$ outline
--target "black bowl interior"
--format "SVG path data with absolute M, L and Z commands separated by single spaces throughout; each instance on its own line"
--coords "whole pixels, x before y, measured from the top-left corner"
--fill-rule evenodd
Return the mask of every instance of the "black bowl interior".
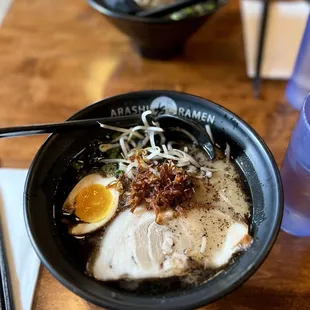
M 130 37 L 134 46 L 141 55 L 148 58 L 161 59 L 168 59 L 180 53 L 185 43 L 193 33 L 197 31 L 224 3 L 219 3 L 215 9 L 201 16 L 197 16 L 176 21 L 160 18 L 147 18 L 134 16 L 116 12 L 109 9 L 102 0 L 88 0 L 90 5 L 99 12 L 106 16 L 110 23 L 111 23 L 121 31 Z
M 236 163 L 240 168 L 248 184 L 253 202 L 253 211 L 251 228 L 254 241 L 251 247 L 218 275 L 208 282 L 197 287 L 182 291 L 172 291 L 166 294 L 149 296 L 141 296 L 114 288 L 88 277 L 71 256 L 66 245 L 60 237 L 61 232 L 52 218 L 60 211 L 55 199 L 55 193 L 57 186 L 69 163 L 76 154 L 95 137 L 102 137 L 102 130 L 77 131 L 66 134 L 55 134 L 50 136 L 38 152 L 32 164 L 27 178 L 24 197 L 26 225 L 32 244 L 44 265 L 58 280 L 75 293 L 86 299 L 98 305 L 114 309 L 190 309 L 207 304 L 223 296 L 236 288 L 250 277 L 261 264 L 271 249 L 279 230 L 283 206 L 282 187 L 277 166 L 269 150 L 259 136 L 245 123 L 232 113 L 222 107 L 207 100 L 187 94 L 165 91 L 143 91 L 109 98 L 89 106 L 74 115 L 71 119 L 76 119 L 122 115 L 136 114 L 151 108 L 158 113 L 174 113 L 195 119 L 203 125 L 210 124 L 216 142 L 223 146 L 227 141 L 231 146 L 231 151 Z

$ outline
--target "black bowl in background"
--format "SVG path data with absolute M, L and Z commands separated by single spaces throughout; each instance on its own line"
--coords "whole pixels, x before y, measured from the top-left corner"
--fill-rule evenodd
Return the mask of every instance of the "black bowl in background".
M 168 59 L 181 53 L 186 42 L 192 34 L 198 30 L 213 14 L 221 5 L 220 4 L 212 11 L 201 16 L 197 16 L 176 21 L 159 18 L 146 18 L 115 12 L 105 5 L 103 0 L 88 0 L 88 3 L 95 9 L 101 13 L 117 28 L 122 32 L 129 36 L 135 48 L 142 57 L 156 59 Z
M 77 258 L 70 251 L 57 224 L 61 210 L 61 204 L 56 201 L 55 192 L 60 181 L 74 156 L 93 139 L 102 137 L 103 129 L 84 130 L 63 134 L 54 134 L 49 137 L 37 153 L 29 170 L 24 193 L 24 211 L 27 230 L 33 246 L 45 267 L 65 286 L 83 298 L 97 305 L 113 309 L 130 309 L 134 310 L 159 309 L 163 310 L 174 309 L 191 309 L 208 304 L 232 291 L 242 284 L 258 269 L 269 253 L 276 239 L 281 223 L 283 207 L 283 197 L 281 181 L 277 166 L 269 150 L 257 133 L 238 117 L 224 108 L 208 100 L 187 94 L 170 91 L 140 91 L 108 98 L 87 107 L 70 118 L 75 119 L 102 117 L 139 113 L 150 108 L 159 113 L 174 113 L 194 118 L 203 125 L 210 124 L 215 141 L 224 148 L 227 141 L 231 147 L 231 153 L 236 163 L 240 168 L 248 184 L 253 203 L 253 209 L 251 223 L 251 232 L 253 236 L 253 243 L 250 248 L 239 256 L 219 274 L 208 282 L 187 290 L 167 292 L 163 295 L 137 295 L 110 286 L 87 276 L 77 262 Z

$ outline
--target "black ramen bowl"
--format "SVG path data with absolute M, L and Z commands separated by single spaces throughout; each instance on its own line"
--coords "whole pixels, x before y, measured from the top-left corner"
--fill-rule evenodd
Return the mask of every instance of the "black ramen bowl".
M 139 17 L 127 14 L 117 12 L 112 10 L 105 4 L 104 0 L 88 0 L 90 5 L 106 17 L 108 21 L 125 34 L 130 37 L 134 47 L 140 55 L 146 58 L 159 59 L 168 59 L 181 53 L 186 42 L 190 37 L 194 33 L 213 15 L 222 4 L 219 5 L 209 12 L 201 16 L 195 16 L 177 21 L 161 18 L 151 18 Z
M 222 297 L 235 289 L 247 280 L 259 267 L 268 255 L 278 235 L 283 209 L 283 195 L 279 171 L 272 155 L 263 141 L 253 129 L 230 111 L 208 100 L 187 94 L 170 91 L 139 91 L 108 98 L 86 107 L 71 117 L 70 120 L 134 114 L 150 109 L 158 113 L 175 113 L 192 118 L 203 125 L 210 124 L 215 140 L 222 148 L 228 142 L 231 147 L 231 154 L 248 184 L 252 201 L 251 233 L 254 240 L 250 248 L 239 256 L 219 274 L 205 283 L 195 287 L 183 290 L 172 290 L 161 295 L 151 294 L 140 295 L 110 286 L 87 276 L 77 261 L 79 255 L 73 255 L 63 238 L 58 221 L 61 213 L 61 205 L 55 200 L 57 187 L 73 157 L 94 139 L 103 135 L 103 129 L 80 130 L 69 133 L 52 134 L 38 151 L 30 168 L 26 182 L 24 197 L 24 211 L 27 230 L 33 246 L 44 266 L 66 287 L 83 298 L 100 306 L 112 309 L 132 309 L 137 310 L 154 309 L 191 309 L 205 305 Z

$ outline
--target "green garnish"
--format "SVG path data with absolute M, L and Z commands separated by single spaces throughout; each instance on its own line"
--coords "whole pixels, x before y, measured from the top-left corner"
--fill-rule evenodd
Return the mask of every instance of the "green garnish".
M 115 174 L 117 178 L 123 173 L 125 172 L 121 170 L 117 170 L 116 169 Z
M 78 171 L 84 167 L 84 162 L 81 160 L 76 160 L 78 161 L 75 161 L 72 163 L 72 167 Z
M 118 147 L 119 148 L 115 148 L 107 150 L 107 156 L 110 160 L 111 159 L 121 158 L 120 153 L 120 148 Z
M 120 132 L 116 132 L 112 134 L 112 140 L 114 140 L 120 136 L 122 134 Z
M 214 10 L 216 7 L 215 3 L 209 2 L 210 1 L 204 3 L 200 3 L 183 9 L 175 12 L 170 15 L 170 18 L 173 20 L 178 20 L 194 16 L 198 16 L 203 15 L 209 12 Z
M 101 171 L 106 175 L 110 174 L 114 174 L 116 169 L 116 164 L 108 163 L 109 164 L 105 164 L 101 167 Z

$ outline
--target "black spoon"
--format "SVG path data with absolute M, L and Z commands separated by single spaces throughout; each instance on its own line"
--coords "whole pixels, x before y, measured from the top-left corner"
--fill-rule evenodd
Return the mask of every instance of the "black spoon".
M 0 128 L 0 138 L 15 137 L 32 135 L 54 133 L 68 133 L 72 130 L 82 130 L 94 128 L 100 128 L 100 123 L 113 126 L 122 127 L 132 127 L 140 123 L 141 123 L 141 115 L 132 115 L 128 116 L 111 117 L 68 121 L 61 123 L 40 124 L 34 125 L 29 125 L 13 127 Z M 148 116 L 149 119 L 159 123 L 164 129 L 169 130 L 170 127 L 179 127 L 187 130 L 196 138 L 199 144 L 206 152 L 211 161 L 215 158 L 215 153 L 213 145 L 209 136 L 202 126 L 186 118 L 175 115 L 165 114 L 157 116 Z
M 155 120 L 159 122 L 161 127 L 169 129 L 171 127 L 179 127 L 186 130 L 192 134 L 197 140 L 199 144 L 205 151 L 208 155 L 211 160 L 213 160 L 215 156 L 215 152 L 214 147 L 208 134 L 204 128 L 199 124 L 190 120 L 191 119 L 181 117 L 176 115 L 163 114 L 156 117 Z

